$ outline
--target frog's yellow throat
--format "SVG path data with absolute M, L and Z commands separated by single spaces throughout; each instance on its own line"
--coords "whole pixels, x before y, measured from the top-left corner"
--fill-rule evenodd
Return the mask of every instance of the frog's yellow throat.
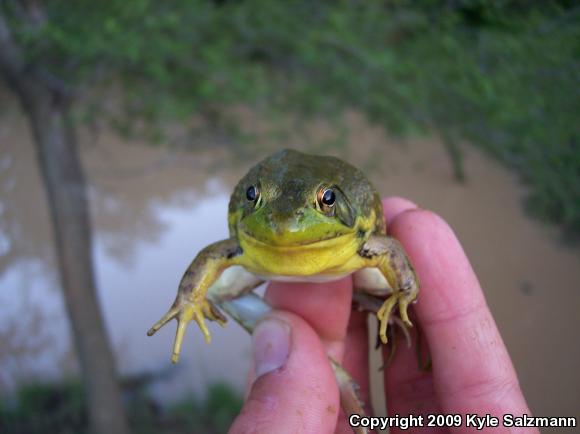
M 353 272 L 361 267 L 362 262 L 357 253 L 362 242 L 356 231 L 332 238 L 301 245 L 275 246 L 265 243 L 240 230 L 238 234 L 239 243 L 244 253 L 240 259 L 240 264 L 253 273 L 264 276 L 339 276 Z

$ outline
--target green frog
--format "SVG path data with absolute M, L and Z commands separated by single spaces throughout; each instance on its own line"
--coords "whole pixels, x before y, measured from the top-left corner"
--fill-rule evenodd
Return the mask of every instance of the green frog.
M 380 302 L 375 310 L 379 325 L 379 337 L 384 344 L 388 341 L 387 325 L 395 319 L 405 327 L 412 327 L 408 314 L 409 304 L 416 300 L 419 290 L 418 278 L 400 243 L 387 235 L 380 196 L 362 171 L 336 157 L 311 155 L 292 150 L 282 150 L 259 162 L 237 184 L 229 201 L 228 221 L 230 237 L 207 246 L 197 255 L 182 277 L 175 301 L 169 310 L 148 332 L 150 336 L 172 319 L 177 319 L 177 330 L 173 347 L 172 362 L 178 362 L 185 330 L 189 322 L 195 321 L 209 343 L 210 336 L 205 319 L 225 323 L 226 319 L 220 308 L 225 301 L 241 298 L 266 280 L 300 281 L 331 281 L 352 274 L 355 294 L 369 295 Z

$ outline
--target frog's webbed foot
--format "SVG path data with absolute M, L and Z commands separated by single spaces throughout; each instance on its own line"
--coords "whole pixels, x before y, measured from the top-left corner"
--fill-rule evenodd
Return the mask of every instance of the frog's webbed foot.
M 212 302 L 206 299 L 199 301 L 192 301 L 188 298 L 178 296 L 169 311 L 158 321 L 151 328 L 147 333 L 150 336 L 157 332 L 163 326 L 173 319 L 177 319 L 177 329 L 173 347 L 172 362 L 177 364 L 181 350 L 183 339 L 188 323 L 193 320 L 197 323 L 203 334 L 205 339 L 208 344 L 211 340 L 211 336 L 205 323 L 205 319 L 216 321 L 222 325 L 227 321 L 226 317 L 220 312 Z

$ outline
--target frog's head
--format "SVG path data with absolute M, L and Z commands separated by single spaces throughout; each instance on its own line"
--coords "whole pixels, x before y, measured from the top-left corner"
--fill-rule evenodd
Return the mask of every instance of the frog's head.
M 264 160 L 253 168 L 238 184 L 231 199 L 229 207 L 229 223 L 232 234 L 274 247 L 289 247 L 306 245 L 350 235 L 364 242 L 376 224 L 378 196 L 360 171 L 336 158 L 308 155 L 296 151 L 284 150 Z

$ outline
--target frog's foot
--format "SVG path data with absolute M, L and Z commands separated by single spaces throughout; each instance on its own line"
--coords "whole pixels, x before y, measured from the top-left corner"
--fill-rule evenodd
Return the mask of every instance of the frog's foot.
M 177 364 L 181 350 L 183 339 L 188 323 L 193 320 L 197 323 L 203 334 L 207 343 L 211 342 L 211 336 L 205 323 L 205 319 L 216 321 L 222 325 L 226 323 L 226 319 L 223 315 L 209 300 L 205 299 L 200 302 L 193 302 L 187 299 L 181 299 L 178 297 L 168 312 L 146 333 L 151 336 L 155 333 L 168 322 L 175 318 L 178 323 L 173 349 L 172 362 Z
M 410 301 L 407 295 L 403 292 L 397 292 L 390 295 L 383 304 L 376 314 L 380 324 L 379 329 L 379 336 L 383 344 L 388 343 L 387 330 L 389 322 L 395 318 L 391 316 L 395 305 L 398 305 L 399 316 L 403 326 L 409 328 L 413 326 L 409 319 L 407 310 Z

